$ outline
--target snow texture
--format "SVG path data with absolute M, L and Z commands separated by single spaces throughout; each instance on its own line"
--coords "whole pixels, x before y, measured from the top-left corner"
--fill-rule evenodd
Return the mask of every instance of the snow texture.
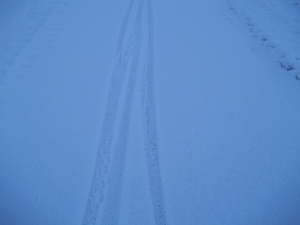
M 0 225 L 76 224 L 81 225 L 131 225 L 135 224 L 156 225 L 178 224 L 229 225 L 235 224 L 256 225 L 300 225 L 300 219 L 300 150 L 300 0 L 189 0 L 185 1 L 129 0 L 116 1 L 84 0 L 0 0 Z

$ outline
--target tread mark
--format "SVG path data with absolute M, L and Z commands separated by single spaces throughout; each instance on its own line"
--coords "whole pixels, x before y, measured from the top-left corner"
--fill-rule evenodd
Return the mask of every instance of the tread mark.
M 143 0 L 139 1 L 139 6 L 134 26 L 133 35 L 131 35 L 131 40 L 133 40 L 133 47 L 131 67 L 130 72 L 126 95 L 124 104 L 122 117 L 121 124 L 116 145 L 116 150 L 114 159 L 112 165 L 111 172 L 109 178 L 109 187 L 107 193 L 107 200 L 104 209 L 103 218 L 101 224 L 110 225 L 118 224 L 119 215 L 119 211 L 121 200 L 122 188 L 126 157 L 127 143 L 129 134 L 129 130 L 131 118 L 131 113 L 136 82 L 137 72 L 140 57 L 141 41 L 141 28 L 142 16 Z
M 152 5 L 150 0 L 147 1 L 148 21 L 148 41 L 146 53 L 146 64 L 144 77 L 145 81 L 144 93 L 143 98 L 143 118 L 144 124 L 143 124 L 145 140 L 145 149 L 149 180 L 153 207 L 155 224 L 158 225 L 166 225 L 166 217 L 163 194 L 161 176 L 159 161 L 158 145 L 157 132 L 156 119 L 155 96 L 154 88 L 155 84 L 154 79 L 154 39 L 153 41 L 154 25 L 153 12 Z
M 83 225 L 90 225 L 95 224 L 97 217 L 98 210 L 99 206 L 104 199 L 103 192 L 105 188 L 106 184 L 106 176 L 108 169 L 111 147 L 113 136 L 113 129 L 116 119 L 117 110 L 122 86 L 127 66 L 128 55 L 122 53 L 124 42 L 124 37 L 127 29 L 129 17 L 132 10 L 133 0 L 132 0 L 128 7 L 122 23 L 117 44 L 115 64 L 111 79 L 105 112 L 100 139 L 96 161 L 95 169 L 90 188 L 87 205 L 85 211 Z

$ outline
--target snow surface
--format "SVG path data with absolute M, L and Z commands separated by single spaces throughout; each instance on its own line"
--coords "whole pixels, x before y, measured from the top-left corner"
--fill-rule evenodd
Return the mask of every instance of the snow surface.
M 300 82 L 300 0 L 189 0 L 185 1 L 129 0 L 115 1 L 85 0 L 0 0 L 0 225 L 81 224 L 150 224 L 257 225 L 300 225 Z

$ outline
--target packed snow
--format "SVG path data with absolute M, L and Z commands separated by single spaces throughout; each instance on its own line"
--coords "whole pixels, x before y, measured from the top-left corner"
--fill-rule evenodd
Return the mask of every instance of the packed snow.
M 44 224 L 69 225 L 133 225 L 194 224 L 205 225 L 300 225 L 300 220 L 300 15 L 300 0 L 189 0 L 185 1 L 129 0 L 116 1 L 88 0 L 0 0 L 0 225 L 39 225 Z

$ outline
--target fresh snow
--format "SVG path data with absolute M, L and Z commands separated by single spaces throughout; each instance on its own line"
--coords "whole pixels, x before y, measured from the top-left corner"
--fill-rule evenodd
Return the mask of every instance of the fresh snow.
M 300 219 L 300 115 L 300 0 L 219 0 L 189 1 L 125 0 L 120 1 L 84 0 L 0 0 L 0 225 L 30 225 L 51 224 L 60 225 L 139 224 L 152 225 L 173 224 L 230 225 L 234 224 L 257 225 L 300 225 Z

